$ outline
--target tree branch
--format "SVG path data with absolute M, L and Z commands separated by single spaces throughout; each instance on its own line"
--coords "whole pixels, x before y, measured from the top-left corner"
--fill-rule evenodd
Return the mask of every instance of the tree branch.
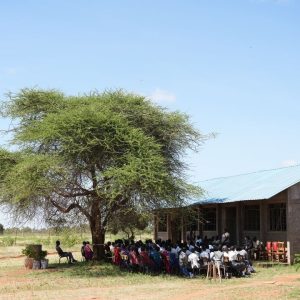
M 75 203 L 70 204 L 68 207 L 64 207 L 59 204 L 55 201 L 51 199 L 49 199 L 53 206 L 57 208 L 60 212 L 64 213 L 68 213 L 69 212 L 73 209 L 76 208 L 88 218 L 89 221 L 91 217 L 89 213 L 82 207 L 79 204 Z

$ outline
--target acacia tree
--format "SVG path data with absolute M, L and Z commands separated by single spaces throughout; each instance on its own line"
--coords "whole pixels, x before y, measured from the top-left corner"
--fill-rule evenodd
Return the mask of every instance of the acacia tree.
M 10 95 L 1 110 L 2 116 L 12 119 L 15 125 L 10 131 L 12 135 L 13 152 L 3 148 L 0 152 L 0 200 L 2 204 L 11 206 L 17 215 L 25 215 L 30 218 L 37 214 L 47 218 L 48 214 L 57 211 L 64 213 L 78 212 L 86 218 L 90 226 L 94 248 L 95 258 L 99 259 L 103 253 L 103 246 L 108 223 L 115 216 L 128 210 L 134 210 L 138 213 L 158 208 L 183 205 L 183 200 L 199 192 L 198 188 L 187 183 L 184 178 L 185 165 L 182 159 L 187 149 L 195 150 L 206 138 L 192 127 L 187 115 L 177 112 L 171 112 L 154 104 L 141 96 L 121 91 L 109 91 L 102 93 L 93 93 L 83 96 L 69 97 L 55 90 L 22 89 L 18 94 Z
M 143 230 L 149 225 L 151 217 L 146 213 L 140 213 L 133 209 L 131 210 L 123 211 L 119 211 L 115 214 L 114 215 L 113 219 L 108 223 L 108 228 L 111 233 L 116 234 L 119 232 L 122 232 L 126 234 L 128 239 L 133 240 L 134 240 L 135 236 L 135 231 L 138 230 Z

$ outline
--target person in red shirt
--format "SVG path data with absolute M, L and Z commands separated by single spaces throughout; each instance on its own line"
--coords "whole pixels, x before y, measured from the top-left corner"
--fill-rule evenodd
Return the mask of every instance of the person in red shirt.
M 122 260 L 120 252 L 121 251 L 120 246 L 118 243 L 114 248 L 113 259 L 113 263 L 116 265 L 120 265 Z
M 140 258 L 140 265 L 142 269 L 144 272 L 148 272 L 153 269 L 154 265 L 152 261 L 149 256 L 149 254 L 144 246 L 141 247 Z

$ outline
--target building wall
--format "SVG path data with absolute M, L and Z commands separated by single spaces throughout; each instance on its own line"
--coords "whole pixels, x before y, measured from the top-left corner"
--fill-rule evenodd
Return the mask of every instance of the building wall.
M 263 207 L 265 211 L 263 213 L 264 216 L 266 221 L 265 222 L 265 234 L 264 232 L 265 237 L 263 240 L 264 242 L 269 241 L 282 241 L 287 242 L 287 231 L 270 231 L 269 226 L 270 222 L 270 218 L 269 214 L 268 209 L 269 204 L 282 203 L 286 203 L 288 210 L 288 190 L 284 190 L 284 191 L 276 195 L 268 200 L 264 200 L 263 203 L 264 203 Z M 288 220 L 288 215 L 287 218 Z
M 155 238 L 155 240 L 159 239 L 163 240 L 167 240 L 168 238 L 168 232 L 159 232 L 158 230 L 157 235 Z
M 293 262 L 294 258 L 294 254 L 300 253 L 300 183 L 298 183 L 288 189 L 288 196 L 287 219 L 287 239 L 289 242 L 290 258 L 290 262 Z
M 267 200 L 242 201 L 224 204 L 207 205 L 206 207 L 211 207 L 213 206 L 217 208 L 217 222 L 215 231 L 204 231 L 201 223 L 199 221 L 198 230 L 193 233 L 196 235 L 206 236 L 209 238 L 217 235 L 221 235 L 227 225 L 226 216 L 226 208 L 236 208 L 236 226 L 235 239 L 237 244 L 241 244 L 244 236 L 255 237 L 265 243 L 268 241 L 283 241 L 288 243 L 289 253 L 289 261 L 292 262 L 295 253 L 300 253 L 300 183 L 295 185 Z M 287 231 L 271 231 L 270 226 L 269 205 L 275 203 L 286 203 L 286 207 Z M 251 204 L 260 205 L 260 231 L 250 231 L 244 230 L 243 215 L 244 205 L 253 205 Z M 180 224 L 182 241 L 185 241 L 190 234 L 181 220 L 176 221 L 170 211 L 168 218 L 167 232 L 155 231 L 155 238 L 168 239 L 172 239 L 172 224 Z M 199 212 L 204 206 L 199 206 Z

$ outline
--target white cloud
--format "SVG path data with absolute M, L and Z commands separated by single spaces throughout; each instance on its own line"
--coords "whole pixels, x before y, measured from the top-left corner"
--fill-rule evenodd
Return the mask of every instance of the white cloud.
M 149 97 L 153 102 L 160 103 L 171 103 L 176 101 L 176 95 L 171 92 L 157 88 L 158 89 L 155 89 Z
M 294 166 L 298 164 L 298 162 L 294 160 L 286 160 L 284 161 L 280 164 L 284 167 Z

